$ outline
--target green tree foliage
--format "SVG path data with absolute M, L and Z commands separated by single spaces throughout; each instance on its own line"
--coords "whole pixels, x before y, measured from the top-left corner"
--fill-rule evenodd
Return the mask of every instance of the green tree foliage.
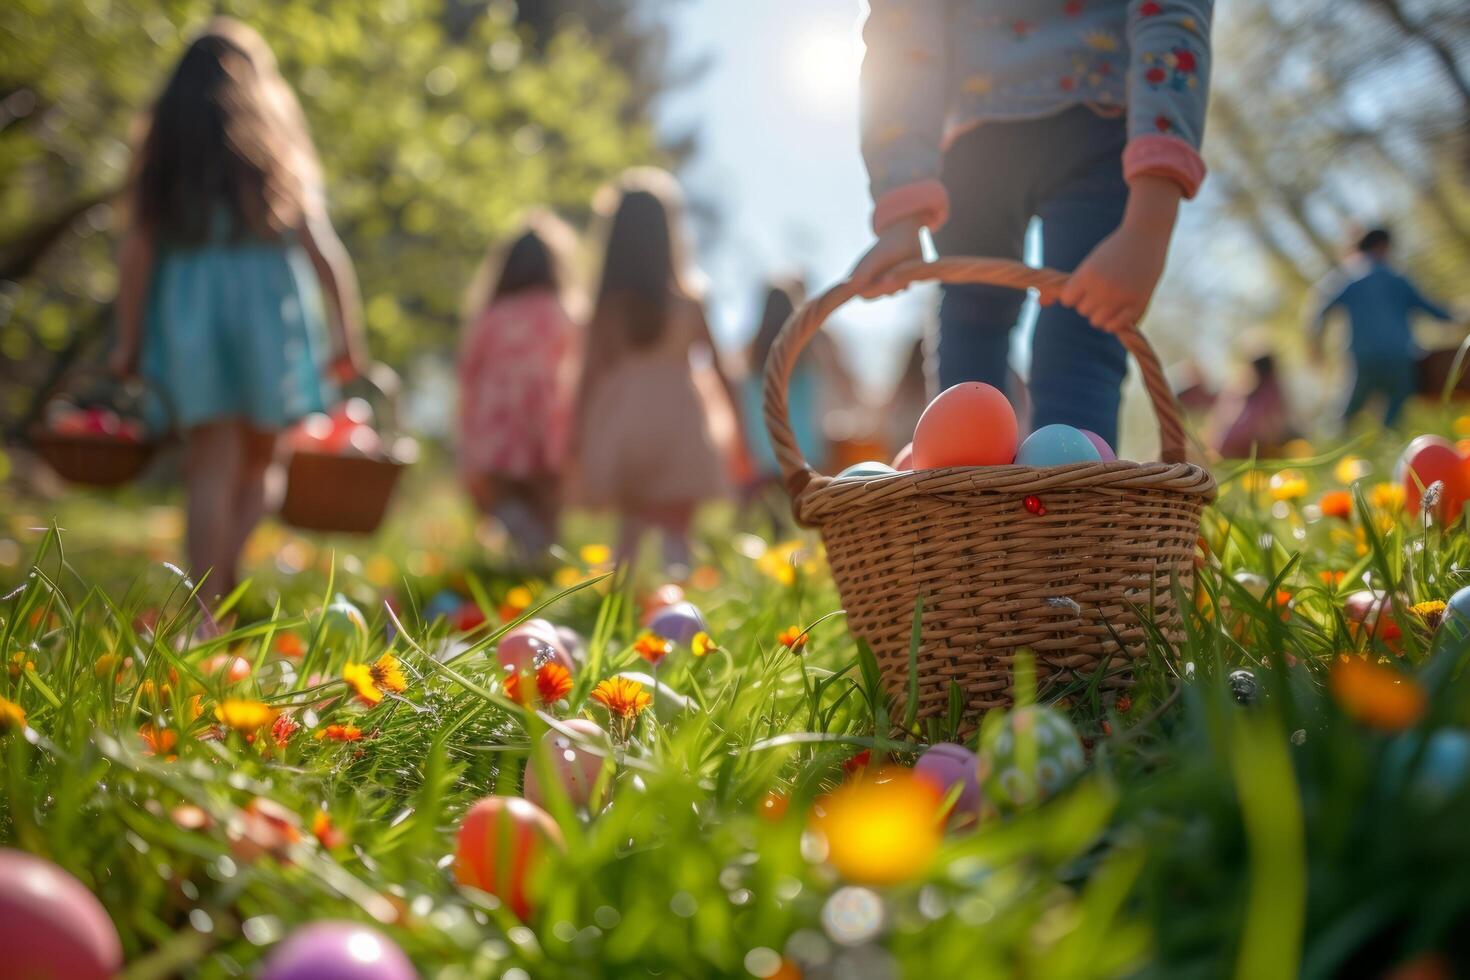
M 532 49 L 512 3 L 455 4 L 450 11 L 441 0 L 221 0 L 13 0 L 0 11 L 0 281 L 0 415 L 14 419 L 51 358 L 93 324 L 116 286 L 111 250 L 121 215 L 113 197 L 127 170 L 130 132 L 191 35 L 214 12 L 236 16 L 261 29 L 301 99 L 326 170 L 330 211 L 359 267 L 373 351 L 391 360 L 452 344 L 461 292 L 487 247 L 527 205 L 547 204 L 579 216 L 597 185 L 626 166 L 654 155 L 652 132 L 641 116 L 629 118 L 630 85 L 595 36 L 572 25 Z M 36 241 L 58 226 L 61 232 L 40 263 L 27 269 Z

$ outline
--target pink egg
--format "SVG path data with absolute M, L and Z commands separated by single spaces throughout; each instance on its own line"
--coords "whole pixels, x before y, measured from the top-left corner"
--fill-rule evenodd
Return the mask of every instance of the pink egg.
M 546 732 L 541 741 L 547 754 L 547 759 L 569 801 L 575 806 L 587 806 L 590 800 L 603 766 L 603 757 L 580 748 L 576 741 L 554 729 Z M 598 725 L 588 719 L 574 718 L 559 723 L 564 727 L 575 732 L 585 741 L 610 748 L 608 736 Z M 525 769 L 523 795 L 528 801 L 544 807 L 545 797 L 536 765 L 532 759 Z
M 297 930 L 270 954 L 259 980 L 415 980 L 417 973 L 401 949 L 376 929 L 355 922 L 327 920 L 308 924 Z
M 1014 411 L 1002 392 L 990 385 L 979 382 L 966 382 L 947 389 L 931 402 L 918 421 L 912 445 L 912 463 L 915 469 L 972 466 L 1007 465 L 1015 459 L 1018 442 L 1018 425 Z
M 978 760 L 976 755 L 964 746 L 952 743 L 939 743 L 928 748 L 919 758 L 914 767 L 915 775 L 930 782 L 937 787 L 942 795 L 947 795 L 954 785 L 964 786 L 954 806 L 954 814 L 960 816 L 978 816 L 981 805 L 981 793 L 978 781 Z
M 119 935 L 103 907 L 81 882 L 51 862 L 21 851 L 0 848 L 0 959 L 0 975 L 38 980 L 104 980 L 121 970 L 123 957 Z
M 1079 429 L 1083 434 L 1092 444 L 1097 450 L 1102 461 L 1115 461 L 1117 457 L 1113 449 L 1096 433 L 1086 429 Z
M 892 468 L 896 471 L 907 471 L 913 469 L 913 443 L 910 442 L 903 447 L 894 458 L 891 464 Z
M 575 664 L 563 646 L 555 626 L 543 619 L 536 618 L 528 620 L 509 631 L 500 639 L 497 649 L 497 656 L 502 667 L 508 670 L 532 672 L 544 663 L 553 660 L 561 664 L 569 671 L 574 670 Z

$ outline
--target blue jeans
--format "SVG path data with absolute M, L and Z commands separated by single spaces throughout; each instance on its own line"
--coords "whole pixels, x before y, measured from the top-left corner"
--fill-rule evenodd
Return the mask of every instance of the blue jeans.
M 1366 407 L 1368 402 L 1377 395 L 1384 399 L 1383 421 L 1386 426 L 1393 426 L 1397 421 L 1405 405 L 1416 391 L 1416 363 L 1410 356 L 1402 353 L 1389 353 L 1373 356 L 1354 351 L 1356 371 L 1354 385 L 1343 413 L 1344 420 L 1349 420 Z
M 1106 119 L 1081 106 L 1043 119 L 984 124 L 962 135 L 945 154 L 942 177 L 951 199 L 950 221 L 934 236 L 940 253 L 1022 260 L 1026 230 L 1033 216 L 1041 220 L 1043 264 L 1062 271 L 1072 272 L 1093 248 L 1120 225 L 1129 194 L 1120 163 L 1127 136 L 1123 119 Z M 1042 310 L 1035 326 L 1029 386 L 1033 428 L 1059 422 L 1091 430 L 1116 447 L 1118 409 L 1128 361 L 1121 343 L 1066 307 L 1053 305 Z M 942 389 L 966 381 L 983 381 L 1006 391 L 1011 336 L 1025 297 L 1015 290 L 979 285 L 944 286 L 939 315 L 939 378 Z

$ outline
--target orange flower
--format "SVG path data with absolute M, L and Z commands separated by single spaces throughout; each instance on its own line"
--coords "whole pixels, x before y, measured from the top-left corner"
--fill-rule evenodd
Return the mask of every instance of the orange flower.
M 324 739 L 341 742 L 353 742 L 362 739 L 362 731 L 358 726 L 349 723 L 345 724 L 331 724 L 320 730 L 314 735 L 315 739 L 320 740 Z
M 785 815 L 789 805 L 788 796 L 774 789 L 766 792 L 759 802 L 757 811 L 759 816 L 768 821 L 779 822 Z
M 273 644 L 276 652 L 282 656 L 293 659 L 300 659 L 306 652 L 306 644 L 298 634 L 289 631 L 277 634 Z
M 215 709 L 215 715 L 218 720 L 227 726 L 241 732 L 253 732 L 272 723 L 276 716 L 276 711 L 262 702 L 243 699 L 225 699 Z
M 390 653 L 384 653 L 369 669 L 371 678 L 375 685 L 383 690 L 395 693 L 402 693 L 407 687 L 407 681 L 399 660 Z
M 346 842 L 345 834 L 335 826 L 328 813 L 324 810 L 317 810 L 312 816 L 311 830 L 321 846 L 329 850 L 340 846 Z
M 372 668 L 364 664 L 348 663 L 343 668 L 342 677 L 360 701 L 369 706 L 375 706 L 383 700 L 383 693 L 374 681 Z
M 26 713 L 19 705 L 0 696 L 0 735 L 13 729 L 17 730 L 24 729 L 26 725 Z
M 1361 724 L 1387 731 L 1400 731 L 1415 725 L 1423 716 L 1427 706 L 1427 696 L 1421 685 L 1412 677 L 1357 656 L 1342 656 L 1333 665 L 1329 679 L 1330 690 L 1343 711 Z
M 1346 572 L 1342 570 L 1323 570 L 1318 573 L 1318 577 L 1324 584 L 1330 588 L 1335 589 L 1340 586 L 1345 577 Z
M 915 776 L 909 769 L 885 769 L 869 779 L 848 782 L 816 803 L 809 826 L 825 842 L 827 860 L 844 878 L 858 883 L 880 885 L 901 883 L 924 874 L 941 843 L 940 796 L 931 783 Z
M 1346 520 L 1350 520 L 1353 512 L 1353 501 L 1350 493 L 1341 489 L 1324 493 L 1319 502 L 1319 508 L 1324 516 Z
M 12 656 L 8 668 L 9 675 L 13 679 L 18 679 L 24 671 L 34 671 L 35 667 L 34 661 L 28 659 L 23 652 L 15 652 Z
M 570 673 L 562 664 L 551 661 L 542 665 L 536 672 L 536 691 L 542 704 L 553 704 L 563 699 L 571 692 L 573 685 Z M 505 678 L 503 687 L 506 696 L 525 705 L 520 688 L 520 674 L 512 673 Z
M 301 726 L 288 715 L 282 714 L 275 721 L 272 726 L 272 734 L 275 745 L 279 748 L 285 748 L 290 738 Z
M 634 719 L 651 705 L 652 697 L 644 691 L 642 683 L 623 677 L 613 677 L 600 682 L 590 695 L 591 699 L 603 705 L 613 714 L 625 719 Z
M 653 666 L 657 666 L 667 655 L 673 651 L 673 643 L 669 640 L 646 630 L 637 639 L 634 644 L 635 651 Z
M 695 657 L 703 657 L 709 653 L 720 649 L 719 645 L 713 640 L 707 632 L 702 631 L 695 634 L 691 641 L 691 650 Z
M 155 725 L 143 725 L 138 732 L 145 743 L 147 754 L 168 756 L 176 746 L 177 740 L 177 733 L 171 728 L 160 728 Z
M 808 637 L 797 625 L 791 625 L 781 632 L 777 637 L 779 644 L 789 649 L 795 651 L 806 645 Z

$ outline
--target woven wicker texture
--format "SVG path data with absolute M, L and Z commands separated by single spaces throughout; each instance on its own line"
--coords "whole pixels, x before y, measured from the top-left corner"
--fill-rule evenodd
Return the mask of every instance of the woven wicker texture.
M 1144 651 L 1147 631 L 1139 613 L 1166 637 L 1177 640 L 1182 626 L 1174 589 L 1192 595 L 1194 549 L 1203 508 L 1214 498 L 1215 484 L 1207 470 L 1187 462 L 1180 411 L 1153 350 L 1141 334 L 1131 331 L 1120 338 L 1136 360 L 1160 425 L 1162 463 L 1109 462 L 1050 467 L 998 466 L 925 470 L 866 480 L 837 480 L 814 473 L 801 455 L 788 420 L 786 388 L 792 367 L 807 342 L 835 310 L 857 294 L 845 281 L 799 308 L 784 327 L 767 360 L 763 400 L 767 424 L 798 521 L 819 528 L 852 631 L 870 644 L 893 696 L 906 698 L 913 611 L 920 596 L 924 604 L 918 662 L 919 718 L 944 713 L 952 681 L 964 691 L 968 713 L 1010 704 L 1012 662 L 1018 649 L 1034 651 L 1039 685 L 1088 676 L 1107 663 L 1106 687 L 1129 684 L 1126 662 Z M 1067 275 L 1003 260 L 946 257 L 934 263 L 909 263 L 894 271 L 905 282 L 985 283 L 1039 291 L 1043 303 L 1054 300 Z M 1037 496 L 1045 513 L 1033 514 L 1024 506 L 1027 496 Z

